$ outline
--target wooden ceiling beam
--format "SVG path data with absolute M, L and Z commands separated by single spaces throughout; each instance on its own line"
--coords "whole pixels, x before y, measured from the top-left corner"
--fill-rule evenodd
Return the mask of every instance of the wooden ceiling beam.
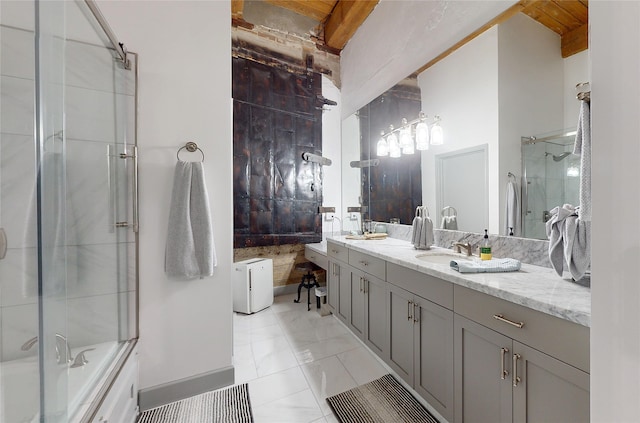
M 242 19 L 244 6 L 244 0 L 231 0 L 231 13 L 232 19 Z
M 378 4 L 378 0 L 340 0 L 336 5 L 331 15 L 325 25 L 324 34 L 325 32 L 325 43 L 329 46 L 336 49 L 342 49 L 351 37 Z
M 324 21 L 334 8 L 337 1 L 335 0 L 266 0 L 267 3 L 287 9 L 299 14 L 309 17 L 318 21 Z
M 566 58 L 572 55 L 588 49 L 588 23 L 581 26 L 568 32 L 561 37 L 561 53 L 563 58 Z
M 536 2 L 536 0 L 524 0 L 514 5 L 473 32 L 433 59 L 418 69 L 415 73 L 419 74 L 445 58 L 492 27 L 501 23 L 507 20 L 516 14 L 523 11 L 527 6 Z

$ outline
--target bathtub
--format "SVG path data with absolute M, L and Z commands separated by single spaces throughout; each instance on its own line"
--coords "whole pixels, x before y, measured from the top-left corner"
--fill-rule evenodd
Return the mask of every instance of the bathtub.
M 58 403 L 59 416 L 69 416 L 65 421 L 79 421 L 101 387 L 101 383 L 123 349 L 125 344 L 113 341 L 79 348 L 73 348 L 71 352 L 74 359 L 81 351 L 91 348 L 95 350 L 85 352 L 85 356 L 88 361 L 83 367 L 72 368 L 68 365 L 59 365 L 57 369 L 60 372 L 56 375 L 59 395 Z M 37 357 L 34 356 L 0 363 L 0 423 L 38 423 L 40 416 L 40 383 Z M 50 402 L 55 399 L 53 395 L 46 395 Z

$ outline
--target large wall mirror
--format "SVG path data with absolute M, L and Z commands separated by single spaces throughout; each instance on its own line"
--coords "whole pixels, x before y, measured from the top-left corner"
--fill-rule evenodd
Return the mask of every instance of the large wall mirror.
M 492 234 L 510 235 L 505 222 L 506 185 L 516 181 L 518 192 L 526 193 L 519 200 L 523 225 L 513 231 L 515 236 L 545 239 L 544 228 L 545 210 L 573 201 L 577 181 L 570 133 L 576 129 L 579 105 L 575 97 L 575 85 L 589 80 L 588 50 L 563 59 L 558 35 L 521 12 L 490 29 L 421 73 L 405 79 L 344 120 L 342 126 L 342 207 L 363 206 L 364 217 L 379 221 L 399 220 L 404 224 L 410 224 L 417 204 L 429 207 L 435 227 L 442 227 L 443 215 L 457 214 L 457 230 L 481 233 L 487 227 Z M 444 134 L 442 145 L 429 145 L 429 149 L 394 158 L 375 155 L 381 129 L 389 133 L 389 125 L 400 126 L 403 117 L 410 121 L 417 118 L 421 110 L 425 113 L 427 125 L 432 126 L 437 115 Z M 344 229 L 351 230 L 359 227 L 356 216 L 347 214 Z M 546 174 L 532 179 L 533 170 L 546 169 Z

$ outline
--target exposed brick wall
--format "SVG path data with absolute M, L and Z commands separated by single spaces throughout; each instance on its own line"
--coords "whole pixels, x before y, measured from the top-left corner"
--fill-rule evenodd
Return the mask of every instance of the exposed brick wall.
M 301 280 L 302 276 L 305 272 L 295 269 L 297 264 L 309 262 L 304 256 L 305 248 L 305 244 L 289 244 L 291 245 L 268 246 L 241 248 L 234 249 L 234 262 L 240 261 L 256 257 L 273 259 L 274 278 L 274 286 L 283 286 L 291 284 L 299 284 Z M 321 285 L 325 285 L 325 271 L 321 269 L 314 274 Z

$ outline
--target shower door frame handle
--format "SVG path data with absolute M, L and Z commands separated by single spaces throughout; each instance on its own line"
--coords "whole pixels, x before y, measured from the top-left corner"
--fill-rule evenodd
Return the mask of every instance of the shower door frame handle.
M 112 146 L 110 143 L 107 150 L 107 170 L 108 192 L 109 216 L 109 232 L 113 233 L 116 228 L 127 228 L 131 227 L 134 233 L 137 233 L 139 229 L 139 215 L 138 192 L 138 173 L 137 150 L 136 144 L 129 147 L 132 149 L 132 154 L 127 154 L 125 146 L 125 152 L 117 154 L 112 154 Z M 113 179 L 116 177 L 113 171 L 113 165 L 112 158 L 117 157 L 124 160 L 132 159 L 132 175 L 132 223 L 125 221 L 117 221 L 116 216 L 117 212 L 116 207 L 116 198 Z

